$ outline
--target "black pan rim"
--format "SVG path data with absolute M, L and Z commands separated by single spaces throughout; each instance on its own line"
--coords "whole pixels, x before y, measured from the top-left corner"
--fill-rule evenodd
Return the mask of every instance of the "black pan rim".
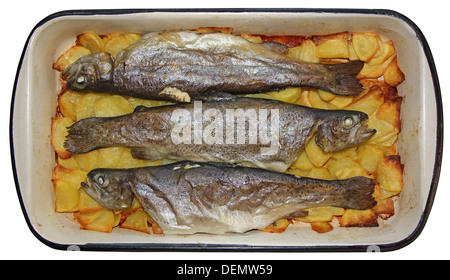
M 194 252 L 198 251 L 219 252 L 229 251 L 238 252 L 368 252 L 372 250 L 386 252 L 400 249 L 412 243 L 421 233 L 429 217 L 436 193 L 440 175 L 443 151 L 443 110 L 440 86 L 434 60 L 429 46 L 424 35 L 416 24 L 404 15 L 396 11 L 385 9 L 326 9 L 280 8 L 276 9 L 270 8 L 237 8 L 205 9 L 108 9 L 86 10 L 67 10 L 54 13 L 41 20 L 32 30 L 26 41 L 18 66 L 13 87 L 10 111 L 9 137 L 12 168 L 17 193 L 22 211 L 29 229 L 36 238 L 46 245 L 54 249 L 61 250 L 106 251 L 185 251 Z M 112 15 L 147 13 L 155 12 L 192 13 L 317 13 L 348 14 L 361 14 L 390 16 L 403 21 L 415 31 L 417 37 L 423 48 L 430 69 L 435 93 L 437 117 L 437 134 L 434 169 L 426 205 L 419 222 L 414 231 L 404 239 L 393 243 L 375 245 L 371 244 L 366 245 L 300 246 L 259 246 L 239 244 L 228 245 L 214 244 L 195 244 L 167 243 L 163 244 L 147 243 L 113 243 L 61 244 L 50 241 L 40 235 L 31 223 L 25 208 L 21 193 L 15 160 L 13 132 L 13 122 L 15 98 L 18 80 L 25 54 L 30 40 L 37 29 L 47 22 L 60 17 L 73 16 Z

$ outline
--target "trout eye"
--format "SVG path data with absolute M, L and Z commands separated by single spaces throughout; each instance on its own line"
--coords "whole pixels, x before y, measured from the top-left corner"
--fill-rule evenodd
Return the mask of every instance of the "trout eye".
M 341 126 L 345 129 L 349 129 L 353 127 L 357 122 L 357 121 L 356 117 L 350 116 L 344 116 L 341 121 Z
M 80 77 L 79 75 L 75 81 L 76 85 L 80 88 L 84 88 L 86 85 L 87 84 L 87 80 L 85 76 L 84 75 L 80 75 Z
M 97 174 L 95 177 L 95 181 L 98 183 L 99 187 L 103 187 L 103 188 L 107 186 L 108 186 L 109 182 L 108 176 L 107 176 L 103 174 Z

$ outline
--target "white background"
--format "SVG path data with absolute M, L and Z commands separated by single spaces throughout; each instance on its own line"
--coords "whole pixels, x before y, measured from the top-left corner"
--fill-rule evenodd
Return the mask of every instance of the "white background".
M 98 0 L 18 1 L 11 1 L 2 10 L 0 29 L 0 80 L 0 134 L 1 163 L 0 208 L 0 259 L 172 259 L 183 259 L 188 260 L 205 259 L 234 260 L 238 259 L 259 260 L 282 259 L 450 259 L 450 244 L 449 240 L 450 216 L 449 206 L 450 192 L 450 167 L 448 153 L 444 149 L 441 177 L 434 204 L 428 221 L 421 235 L 411 244 L 406 247 L 396 251 L 385 253 L 316 253 L 312 254 L 298 253 L 185 253 L 169 252 L 138 253 L 102 252 L 68 252 L 51 249 L 35 238 L 28 228 L 20 208 L 12 173 L 9 137 L 10 106 L 14 80 L 19 60 L 26 40 L 33 27 L 42 19 L 55 12 L 72 9 L 140 8 L 311 8 L 347 8 L 392 9 L 405 15 L 418 25 L 425 35 L 433 54 L 440 80 L 445 117 L 449 115 L 447 111 L 450 107 L 449 51 L 450 41 L 448 18 L 448 5 L 444 6 L 445 1 L 419 1 L 415 0 L 405 1 L 382 0 L 358 1 L 341 0 L 337 1 L 324 0 L 318 1 L 314 0 L 304 1 L 297 0 L 271 1 L 262 0 L 254 1 L 239 1 L 235 0 L 217 1 L 184 0 L 144 1 L 127 0 L 127 1 Z M 449 143 L 444 143 L 444 148 L 448 148 Z M 448 126 L 444 135 L 447 136 Z

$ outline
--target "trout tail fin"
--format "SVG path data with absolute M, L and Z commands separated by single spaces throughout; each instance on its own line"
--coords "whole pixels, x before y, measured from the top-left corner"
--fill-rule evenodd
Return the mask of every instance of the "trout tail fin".
M 95 131 L 99 129 L 97 126 L 100 125 L 100 118 L 87 118 L 79 121 L 68 127 L 68 134 L 65 139 L 64 146 L 70 153 L 75 154 L 81 154 L 89 152 L 93 150 L 101 148 L 98 139 L 94 136 L 96 135 Z
M 348 208 L 360 210 L 364 210 L 372 208 L 377 204 L 373 196 L 374 191 L 376 183 L 373 179 L 361 176 L 357 176 L 359 177 L 355 177 L 343 180 L 340 182 L 342 183 L 341 188 L 344 188 L 345 198 L 344 200 L 346 205 L 344 208 Z
M 356 76 L 361 70 L 365 63 L 361 61 L 351 61 L 353 62 L 335 64 L 331 64 L 325 65 L 331 76 L 331 83 L 327 90 L 338 95 L 347 96 L 352 96 L 357 95 L 363 91 L 364 89 L 360 83 Z

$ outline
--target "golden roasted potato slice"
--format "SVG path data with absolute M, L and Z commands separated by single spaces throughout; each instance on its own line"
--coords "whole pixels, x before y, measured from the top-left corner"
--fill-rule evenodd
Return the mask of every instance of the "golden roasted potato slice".
M 381 41 L 381 39 L 378 39 L 380 48 L 379 49 L 376 53 L 374 57 L 367 63 L 372 66 L 382 64 L 388 59 L 397 53 L 396 52 L 394 45 L 392 41 L 384 42 Z
M 360 166 L 347 166 L 342 169 L 338 170 L 335 174 L 337 178 L 337 179 L 342 180 L 350 178 L 359 176 L 370 177 L 370 174 L 365 169 Z
M 263 39 L 262 41 L 261 36 L 257 35 L 249 34 L 241 34 L 240 36 L 245 39 L 253 43 L 258 43 L 256 44 L 263 43 Z
M 330 108 L 329 104 L 322 99 L 319 94 L 319 91 L 316 89 L 308 89 L 308 97 L 312 107 L 322 109 L 328 109 Z
M 385 121 L 391 124 L 400 131 L 401 129 L 401 125 L 400 114 L 401 104 L 403 99 L 401 97 L 395 98 L 397 99 L 387 101 L 380 106 L 376 113 L 376 117 L 377 119 Z
M 74 121 L 76 121 L 76 105 L 79 100 L 83 95 L 82 93 L 78 93 L 67 90 L 66 91 L 59 95 L 58 98 L 59 107 L 60 111 L 65 117 L 69 117 Z
M 97 167 L 98 150 L 96 150 L 83 154 L 75 154 L 71 156 L 74 157 L 78 164 L 81 170 L 86 171 L 84 172 L 89 172 Z
M 116 58 L 118 53 L 122 50 L 130 45 L 130 42 L 125 35 L 121 34 L 116 34 L 112 35 L 108 35 L 108 37 L 104 43 L 104 50 L 109 53 L 115 58 Z
M 352 36 L 352 43 L 355 51 L 361 61 L 363 61 L 367 62 L 371 60 L 373 58 L 380 47 L 378 42 L 378 38 L 379 38 L 378 34 L 372 33 L 353 33 Z
M 77 45 L 80 45 L 84 47 L 90 51 L 90 53 L 94 54 L 95 53 L 99 53 L 104 51 L 104 43 L 103 41 L 97 34 L 93 33 L 84 33 L 86 34 L 82 34 L 77 37 Z
M 333 154 L 332 158 L 336 160 L 342 159 L 345 158 L 349 158 L 355 161 L 357 160 L 357 148 L 358 147 L 354 146 L 341 151 L 335 152 L 333 152 Z
M 333 100 L 333 99 L 337 96 L 329 92 L 321 90 L 318 90 L 319 95 L 322 100 L 326 102 L 329 102 Z
M 357 160 L 358 162 L 363 168 L 372 173 L 376 171 L 378 163 L 385 157 L 384 152 L 376 145 L 372 145 L 366 144 L 368 145 L 363 145 L 358 148 L 358 153 Z
M 138 107 L 139 106 L 151 107 L 162 106 L 166 105 L 168 103 L 167 101 L 151 100 L 129 97 L 127 100 L 130 105 L 134 108 Z
M 383 120 L 378 119 L 375 117 L 370 117 L 368 123 L 367 121 L 368 126 L 372 129 L 376 129 L 377 132 L 365 143 L 368 144 L 377 144 L 383 146 L 392 146 L 396 141 L 398 136 L 399 130 L 395 126 L 388 122 Z
M 75 108 L 76 116 L 77 121 L 86 118 L 95 116 L 95 101 L 100 98 L 105 96 L 104 95 L 95 93 L 87 93 L 89 94 L 84 94 L 78 101 Z
M 306 217 L 297 217 L 293 218 L 293 220 L 298 221 L 311 223 L 312 222 L 328 222 L 332 221 L 333 217 L 336 216 L 342 216 L 344 213 L 344 208 L 335 207 L 331 206 L 317 206 L 319 207 L 314 207 L 305 209 L 303 209 L 309 213 Z
M 295 103 L 296 104 L 309 107 L 312 107 L 312 105 L 309 99 L 309 95 L 310 93 L 308 89 L 302 89 L 302 91 L 299 98 Z
M 389 85 L 393 87 L 395 87 L 402 83 L 405 79 L 405 76 L 401 69 L 400 69 L 398 65 L 397 58 L 395 57 L 386 69 L 384 73 L 384 81 Z
M 312 138 L 306 145 L 305 147 L 305 151 L 308 157 L 312 164 L 316 167 L 320 167 L 324 165 L 331 157 L 334 154 L 325 152 L 316 144 L 315 139 L 316 138 Z
M 343 227 L 378 227 L 377 215 L 370 209 L 366 210 L 362 210 L 346 209 L 340 220 L 340 226 Z
M 353 46 L 353 42 L 350 41 L 348 44 L 349 58 L 350 61 L 360 60 L 358 56 L 355 51 L 355 50 Z
M 378 86 L 374 86 L 372 87 L 371 87 L 368 93 L 357 99 L 352 102 L 344 107 L 347 110 L 351 110 L 360 111 L 365 113 L 368 115 L 370 115 L 376 111 L 380 106 L 380 105 L 384 103 L 384 94 L 382 90 Z
M 349 40 L 349 36 L 350 36 L 349 32 L 339 32 L 341 33 L 336 33 L 321 35 L 316 35 L 312 37 L 312 41 L 317 45 L 320 45 L 330 40 L 339 40 L 345 42 L 346 42 Z
M 311 229 L 318 233 L 325 233 L 330 231 L 333 230 L 333 226 L 328 222 L 312 222 L 314 223 L 310 223 L 311 227 Z
M 274 99 L 289 103 L 295 103 L 295 102 L 300 96 L 301 92 L 301 88 L 293 87 L 276 92 L 270 92 L 266 94 L 270 95 Z
M 77 162 L 74 157 L 70 157 L 66 159 L 63 159 L 59 157 L 57 159 L 57 164 L 62 166 L 65 168 L 75 170 L 79 170 L 80 168 Z
M 124 152 L 128 152 L 127 148 L 121 147 L 108 147 L 110 148 L 105 148 L 98 150 L 97 162 L 96 163 L 96 168 L 120 168 L 121 166 L 120 161 Z
M 297 168 L 304 171 L 310 171 L 314 166 L 309 159 L 305 151 L 302 151 L 298 158 L 297 159 L 293 164 L 292 167 Z
M 83 214 L 87 214 L 100 211 L 105 209 L 107 209 L 102 206 L 85 192 L 84 189 L 80 189 L 79 192 L 79 196 L 78 207 L 79 213 Z
M 87 172 L 80 170 L 74 170 L 68 169 L 60 165 L 57 165 L 54 169 L 52 174 L 54 179 L 61 180 L 63 180 L 69 183 L 77 190 L 81 188 L 81 182 L 85 182 L 87 174 Z
M 388 156 L 383 159 L 378 163 L 376 171 L 376 179 L 379 184 L 381 189 L 394 193 L 398 193 L 402 190 L 403 184 L 403 166 L 400 160 L 400 156 L 396 155 Z
M 391 198 L 387 198 L 378 202 L 376 206 L 372 209 L 374 213 L 380 217 L 385 220 L 394 215 L 395 211 L 394 210 L 394 203 L 392 199 Z
M 332 175 L 336 175 L 338 172 L 342 172 L 345 168 L 355 167 L 360 169 L 360 165 L 354 160 L 350 157 L 346 156 L 348 157 L 344 157 L 337 159 L 331 158 L 327 163 L 325 166 L 329 170 Z
M 123 97 L 119 95 L 111 95 L 113 96 L 108 95 L 100 98 L 96 98 L 94 102 L 94 115 L 97 117 L 111 117 L 123 115 L 133 113 L 134 109 L 130 103 Z
M 343 108 L 353 102 L 354 98 L 349 96 L 335 96 L 335 98 L 334 99 L 330 101 L 330 104 L 338 108 Z
M 333 180 L 334 178 L 330 173 L 328 169 L 324 167 L 315 167 L 308 173 L 308 177 L 313 178 L 321 179 L 326 180 Z
M 68 66 L 83 56 L 87 55 L 91 53 L 87 48 L 80 46 L 74 46 L 61 55 L 53 65 L 53 68 L 58 71 L 62 71 Z
M 316 54 L 316 49 L 317 47 L 315 43 L 314 45 L 314 42 L 310 40 L 306 40 L 301 43 L 301 47 L 299 56 L 297 58 L 303 61 L 305 61 L 315 63 L 319 63 L 320 61 Z
M 135 43 L 140 40 L 140 38 L 143 36 L 137 33 L 129 33 L 124 35 L 130 44 L 130 45 Z
M 368 78 L 373 78 L 375 79 L 381 77 L 385 72 L 388 67 L 394 59 L 396 56 L 396 54 L 394 54 L 385 61 L 384 63 L 376 65 L 370 65 L 366 63 L 365 63 L 362 70 L 360 71 L 356 77 L 359 79 Z
M 65 139 L 67 135 L 67 127 L 71 126 L 75 122 L 69 117 L 61 117 L 57 118 L 53 118 L 51 126 L 51 144 L 53 148 L 59 157 L 63 159 L 66 159 L 70 157 L 71 153 L 67 151 L 64 145 Z
M 149 234 L 150 234 L 149 226 L 148 221 L 148 215 L 145 211 L 139 210 L 129 215 L 123 223 L 121 223 L 119 227 L 122 228 L 129 229 L 142 232 Z
M 78 213 L 76 216 L 80 224 L 80 228 L 82 229 L 103 232 L 108 233 L 112 232 L 113 228 L 117 222 L 116 215 L 111 210 L 106 209 L 95 212 L 84 214 Z
M 319 45 L 316 49 L 316 56 L 319 58 L 349 58 L 349 52 L 347 44 L 347 41 L 343 41 L 339 39 L 330 39 Z
M 77 189 L 73 185 L 73 184 L 64 180 L 60 179 L 54 179 L 53 182 L 55 197 L 55 212 L 74 212 L 78 211 L 78 201 L 79 197 Z
M 278 220 L 272 224 L 261 230 L 262 231 L 274 233 L 281 233 L 285 231 L 288 226 L 289 226 L 290 222 L 288 219 L 284 219 L 284 218 Z
M 289 168 L 286 172 L 287 174 L 291 174 L 296 176 L 299 177 L 308 177 L 309 171 L 305 171 L 300 169 L 294 168 L 290 167 L 292 168 Z

